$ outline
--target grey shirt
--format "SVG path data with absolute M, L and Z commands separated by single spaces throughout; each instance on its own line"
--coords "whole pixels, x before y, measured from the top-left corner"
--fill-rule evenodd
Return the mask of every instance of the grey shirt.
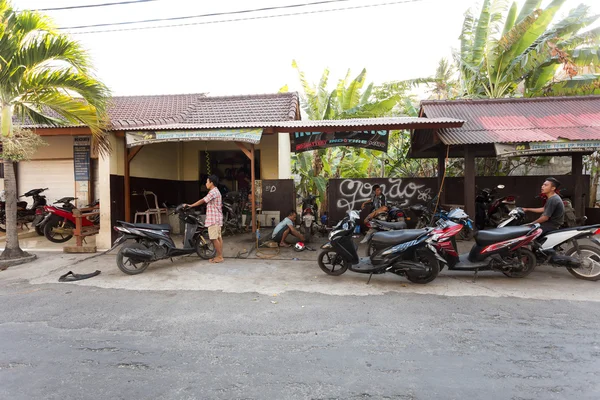
M 275 228 L 273 231 L 272 236 L 273 240 L 277 235 L 277 234 L 284 230 L 289 226 L 294 226 L 294 223 L 287 217 L 279 223 Z
M 564 205 L 560 196 L 559 195 L 555 195 L 547 199 L 544 209 L 543 216 L 549 217 L 549 221 L 556 229 L 563 225 L 564 221 L 564 215 L 565 211 L 564 209 Z

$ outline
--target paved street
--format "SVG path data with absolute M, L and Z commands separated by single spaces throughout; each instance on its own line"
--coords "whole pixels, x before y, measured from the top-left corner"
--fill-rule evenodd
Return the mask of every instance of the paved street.
M 84 256 L 41 255 L 39 265 L 15 267 L 0 273 L 0 399 L 493 399 L 600 399 L 600 309 L 596 283 L 577 280 L 562 270 L 542 269 L 527 279 L 511 280 L 499 274 L 484 274 L 474 283 L 471 275 L 442 275 L 428 286 L 413 285 L 397 277 L 375 277 L 368 287 L 365 277 L 349 273 L 337 278 L 327 277 L 311 262 L 230 260 L 218 267 L 191 259 L 152 267 L 141 276 L 127 277 L 117 271 L 113 256 L 98 257 L 72 265 Z M 90 272 L 97 268 L 104 272 L 100 276 L 76 283 L 55 283 L 63 271 Z M 172 283 L 179 284 L 186 290 L 174 290 Z

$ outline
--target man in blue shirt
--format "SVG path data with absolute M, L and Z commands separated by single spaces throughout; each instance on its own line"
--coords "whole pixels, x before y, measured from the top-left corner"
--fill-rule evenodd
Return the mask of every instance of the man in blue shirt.
M 297 212 L 293 210 L 289 212 L 287 217 L 278 224 L 273 231 L 272 238 L 275 241 L 282 247 L 289 247 L 291 246 L 284 241 L 290 233 L 302 241 L 305 240 L 303 235 L 295 229 L 295 223 L 297 216 Z

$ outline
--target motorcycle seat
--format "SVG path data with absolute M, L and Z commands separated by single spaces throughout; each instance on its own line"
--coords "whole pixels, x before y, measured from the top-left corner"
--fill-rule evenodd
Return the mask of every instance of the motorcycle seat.
M 406 229 L 407 226 L 405 222 L 390 222 L 375 220 L 371 220 L 371 224 L 376 227 L 380 227 L 387 230 L 397 230 Z
M 124 226 L 125 226 L 142 229 L 161 230 L 167 230 L 171 232 L 172 228 L 169 224 L 152 224 L 136 223 L 132 223 L 121 221 L 116 221 Z
M 373 235 L 372 242 L 376 247 L 386 245 L 390 246 L 396 244 L 415 239 L 428 232 L 428 229 L 404 229 L 402 230 L 386 231 L 382 232 L 378 232 Z
M 487 230 L 481 230 L 476 233 L 475 236 L 476 243 L 480 245 L 489 245 L 516 238 L 520 237 L 525 235 L 532 230 L 532 226 L 518 226 L 514 227 L 506 227 Z

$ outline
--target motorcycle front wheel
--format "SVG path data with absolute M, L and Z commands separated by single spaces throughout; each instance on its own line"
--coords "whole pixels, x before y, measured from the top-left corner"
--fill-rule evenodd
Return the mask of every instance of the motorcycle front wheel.
M 406 273 L 406 277 L 410 282 L 418 284 L 425 284 L 429 283 L 435 279 L 438 275 L 440 271 L 439 263 L 434 253 L 427 249 L 420 249 L 416 252 L 415 261 L 416 261 L 426 266 L 426 272 L 413 272 L 409 271 Z
M 578 245 L 580 251 L 579 255 L 575 246 L 566 251 L 565 255 L 577 258 L 584 264 L 578 268 L 567 267 L 567 270 L 574 276 L 579 279 L 591 281 L 596 281 L 600 280 L 600 250 L 595 247 L 586 245 Z
M 318 264 L 322 271 L 329 275 L 336 276 L 341 275 L 346 272 L 349 266 L 349 263 L 345 262 L 341 256 L 334 250 L 324 250 L 319 254 L 318 259 Z
M 130 275 L 134 275 L 139 274 L 145 271 L 150 264 L 149 262 L 144 262 L 134 261 L 128 257 L 122 254 L 124 250 L 130 248 L 142 250 L 148 250 L 148 248 L 140 243 L 134 242 L 130 242 L 123 245 L 117 254 L 116 260 L 118 268 L 124 273 Z
M 72 230 L 76 227 L 69 221 L 65 222 L 61 228 L 62 220 L 63 219 L 53 218 L 44 225 L 44 236 L 50 241 L 54 243 L 63 243 L 68 241 L 73 237 Z M 72 233 L 58 232 L 57 233 L 56 229 L 61 229 L 70 230 Z
M 515 278 L 523 278 L 529 275 L 534 269 L 537 263 L 534 253 L 527 249 L 523 248 L 517 250 L 516 258 L 522 262 L 522 268 L 518 269 L 512 269 L 501 272 L 508 277 Z

